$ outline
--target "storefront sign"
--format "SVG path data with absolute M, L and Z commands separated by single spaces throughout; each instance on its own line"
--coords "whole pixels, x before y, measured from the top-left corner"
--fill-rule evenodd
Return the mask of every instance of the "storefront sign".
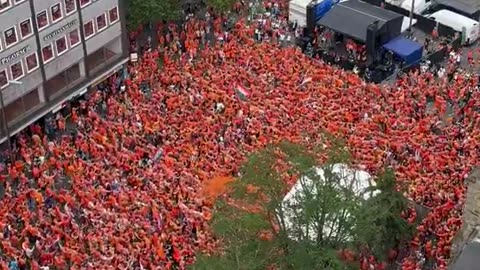
M 45 36 L 43 39 L 45 41 L 49 40 L 62 33 L 76 25 L 78 21 L 77 19 L 74 20 L 68 23 L 54 31 Z
M 4 65 L 18 58 L 30 50 L 30 46 L 28 45 L 19 50 L 6 57 L 0 59 L 1 66 L 2 65 Z

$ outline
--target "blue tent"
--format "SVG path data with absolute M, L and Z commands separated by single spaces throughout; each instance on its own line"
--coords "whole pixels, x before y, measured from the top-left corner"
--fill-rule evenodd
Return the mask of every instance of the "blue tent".
M 395 55 L 405 61 L 406 65 L 414 64 L 422 59 L 423 50 L 423 46 L 419 43 L 411 40 L 407 38 L 401 36 L 394 39 L 383 45 L 384 49 L 392 51 Z

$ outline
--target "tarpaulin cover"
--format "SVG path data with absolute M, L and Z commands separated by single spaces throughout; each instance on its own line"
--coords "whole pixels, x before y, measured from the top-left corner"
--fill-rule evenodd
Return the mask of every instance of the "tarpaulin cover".
M 408 66 L 409 65 L 418 62 L 422 58 L 423 48 L 422 44 L 419 43 L 404 37 L 398 37 L 383 45 L 384 48 L 393 52 L 397 57 L 402 58 Z

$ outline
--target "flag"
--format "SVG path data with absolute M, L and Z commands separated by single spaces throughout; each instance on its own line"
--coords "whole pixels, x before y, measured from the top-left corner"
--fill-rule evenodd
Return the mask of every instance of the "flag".
M 307 83 L 312 81 L 312 77 L 307 77 L 302 81 L 301 85 L 303 85 Z
M 238 97 L 242 100 L 246 100 L 250 94 L 243 86 L 239 85 L 237 85 L 236 88 L 236 93 Z

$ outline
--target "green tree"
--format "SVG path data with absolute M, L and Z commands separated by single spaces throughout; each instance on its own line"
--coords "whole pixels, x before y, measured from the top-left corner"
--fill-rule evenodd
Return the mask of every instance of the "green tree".
M 197 262 L 190 268 L 195 270 L 212 269 L 228 269 L 263 270 L 273 265 L 278 269 L 331 269 L 335 270 L 358 269 L 358 265 L 344 263 L 337 255 L 337 250 L 345 248 L 351 249 L 371 247 L 376 254 L 384 254 L 404 237 L 407 226 L 400 217 L 400 212 L 405 209 L 404 200 L 395 189 L 394 175 L 389 171 L 377 177 L 378 185 L 365 191 L 380 193 L 370 198 L 356 192 L 357 179 L 346 173 L 339 173 L 340 164 L 344 164 L 347 169 L 351 162 L 351 156 L 341 141 L 329 138 L 327 144 L 330 150 L 324 150 L 324 147 L 314 147 L 310 150 L 300 145 L 287 142 L 269 146 L 261 151 L 251 154 L 240 171 L 241 176 L 231 184 L 228 196 L 217 200 L 211 225 L 216 236 L 220 239 L 223 246 L 223 252 L 215 256 L 198 255 Z M 288 188 L 283 178 L 291 176 L 298 178 L 302 186 L 302 191 L 295 194 L 293 202 L 286 203 L 284 199 Z M 317 160 L 321 154 L 328 156 L 319 167 Z M 270 238 L 260 237 L 269 231 Z M 373 237 L 381 230 L 380 237 Z M 316 169 L 323 169 L 320 175 Z M 393 236 L 394 240 L 389 239 L 388 235 Z
M 208 6 L 212 8 L 216 11 L 219 12 L 224 13 L 231 10 L 232 9 L 234 4 L 238 1 L 236 0 L 206 0 L 207 6 Z
M 410 204 L 396 188 L 395 174 L 391 169 L 387 169 L 376 177 L 376 187 L 372 188 L 371 191 L 379 191 L 378 195 L 375 196 L 365 202 L 360 211 L 362 214 L 357 221 L 357 240 L 359 244 L 367 246 L 377 258 L 385 259 L 388 250 L 396 248 L 403 244 L 406 240 L 410 239 L 414 231 L 414 226 L 410 224 L 403 218 L 399 218 L 403 211 L 408 210 Z M 365 225 L 369 227 L 369 230 L 364 230 Z
M 182 14 L 181 3 L 177 0 L 129 0 L 127 2 L 128 6 L 127 23 L 128 28 L 132 30 L 136 29 L 140 26 L 144 25 L 148 23 L 154 23 L 159 21 L 164 20 L 168 21 L 178 19 Z

